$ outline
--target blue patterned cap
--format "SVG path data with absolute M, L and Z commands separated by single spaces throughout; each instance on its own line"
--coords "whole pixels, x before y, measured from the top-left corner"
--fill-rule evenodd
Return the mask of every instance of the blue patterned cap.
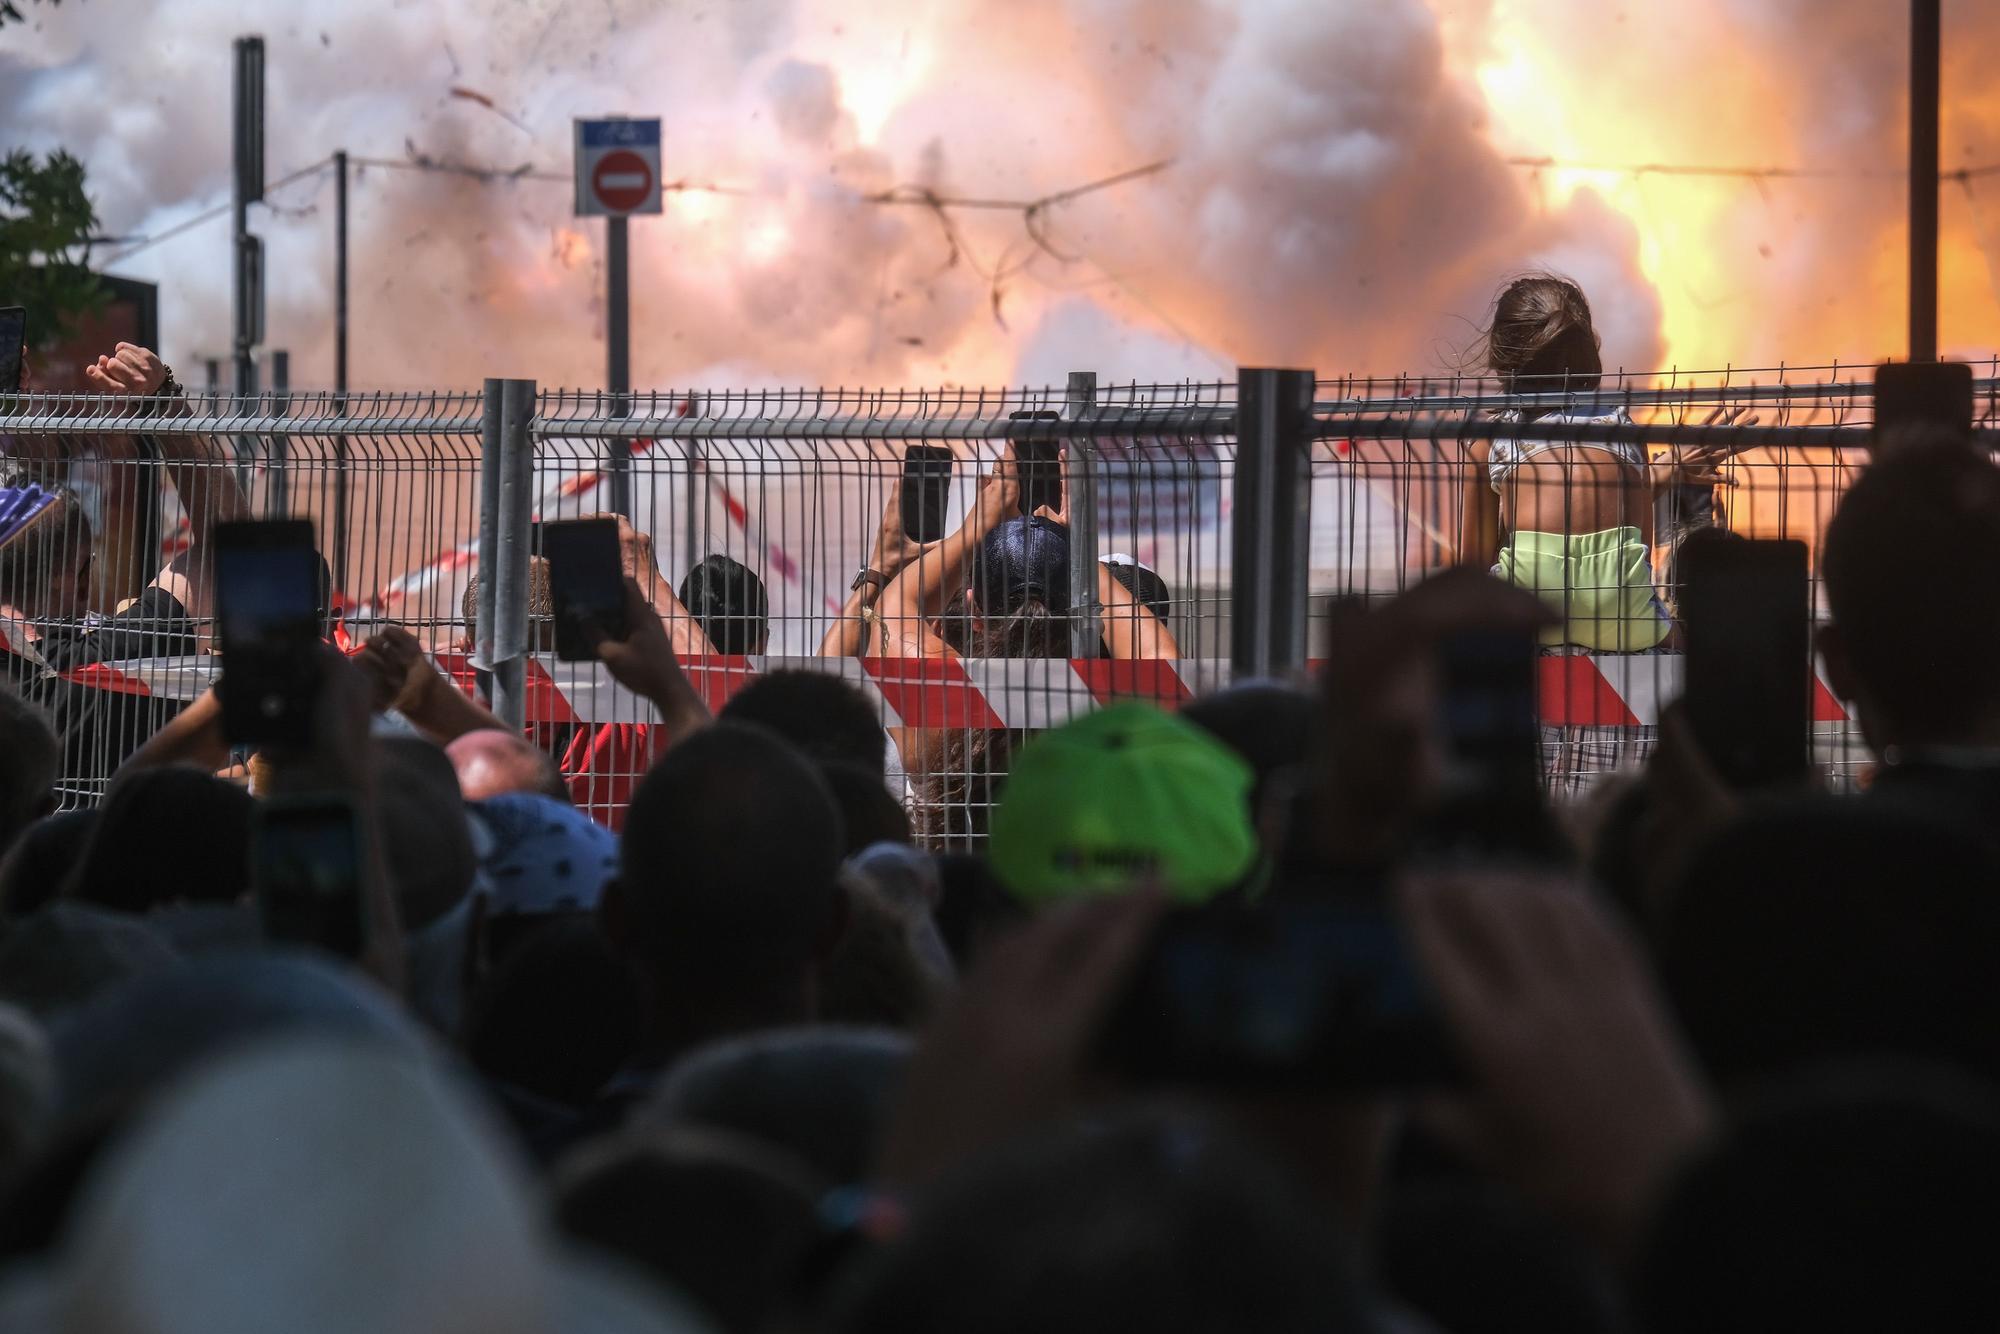
M 468 804 L 489 839 L 481 849 L 482 870 L 490 892 L 489 913 L 495 916 L 513 913 L 539 915 L 595 909 L 604 885 L 617 870 L 617 836 L 568 805 L 543 795 L 507 794 Z
M 35 519 L 60 501 L 60 493 L 32 481 L 0 487 L 0 546 L 4 546 L 27 531 Z

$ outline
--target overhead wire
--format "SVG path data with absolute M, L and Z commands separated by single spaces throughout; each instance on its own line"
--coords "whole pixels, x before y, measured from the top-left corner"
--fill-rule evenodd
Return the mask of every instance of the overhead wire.
M 234 205 L 230 202 L 216 205 L 189 217 L 162 232 L 128 239 L 132 242 L 100 259 L 98 263 L 105 266 L 125 261 L 137 254 L 174 238 L 204 223 L 230 212 Z M 265 186 L 266 195 L 324 171 L 331 166 L 333 159 L 329 156 L 291 173 Z

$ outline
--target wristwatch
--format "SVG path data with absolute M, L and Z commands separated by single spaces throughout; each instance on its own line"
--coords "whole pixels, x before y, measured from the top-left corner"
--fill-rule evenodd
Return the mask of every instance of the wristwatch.
M 167 398 L 177 398 L 185 396 L 185 389 L 177 380 L 170 366 L 166 371 L 161 385 L 154 391 L 154 397 Z
M 870 586 L 879 594 L 889 584 L 889 577 L 881 572 L 869 567 L 863 567 L 854 578 L 850 585 L 850 591 L 860 590 L 864 585 Z

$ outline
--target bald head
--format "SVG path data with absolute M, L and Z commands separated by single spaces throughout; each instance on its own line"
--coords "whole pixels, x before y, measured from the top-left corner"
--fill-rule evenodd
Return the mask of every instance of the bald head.
M 513 793 L 542 794 L 567 802 L 571 798 L 553 758 L 520 735 L 491 728 L 464 734 L 451 742 L 445 751 L 455 769 L 464 799 L 471 802 Z

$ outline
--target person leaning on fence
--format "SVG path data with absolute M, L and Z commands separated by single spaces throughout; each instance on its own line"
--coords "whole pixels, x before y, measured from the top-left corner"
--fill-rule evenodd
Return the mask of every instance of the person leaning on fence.
M 1821 555 L 1830 623 L 1817 633 L 1831 687 L 1847 705 L 1879 763 L 1867 796 L 1966 823 L 1987 840 L 2000 841 L 2000 625 L 1980 602 L 1981 592 L 2000 582 L 2000 467 L 1961 439 L 1926 432 L 1878 441 L 1873 461 L 1843 498 L 1826 530 Z
M 1652 563 L 1655 492 L 1674 486 L 1727 484 L 1716 469 L 1737 451 L 1727 446 L 1700 446 L 1657 464 L 1637 442 L 1574 444 L 1508 436 L 1470 444 L 1459 557 L 1535 592 L 1564 618 L 1542 636 L 1546 647 L 1613 653 L 1643 652 L 1661 647 L 1674 629 L 1659 595 Z M 1498 297 L 1484 338 L 1486 363 L 1506 393 L 1561 392 L 1596 397 L 1602 371 L 1599 341 L 1585 294 L 1572 281 L 1536 273 L 1511 282 Z M 1544 410 L 1530 407 L 1503 413 L 1498 421 L 1632 425 L 1623 407 Z M 1704 425 L 1732 425 L 1741 411 L 1716 409 Z
M 908 563 L 883 592 L 878 604 L 882 656 L 901 658 L 965 657 L 1063 659 L 1069 657 L 1070 542 L 1066 487 L 1060 509 L 1021 516 L 1018 467 L 1009 444 L 986 477 L 961 528 Z M 950 727 L 930 729 L 902 728 L 891 733 L 910 773 L 922 775 L 917 821 L 923 833 L 953 846 L 981 835 L 1011 752 L 1025 734 L 1019 730 Z M 1164 623 L 1129 591 L 1110 567 L 1099 563 L 1097 584 L 1101 633 L 1111 658 L 1178 658 L 1178 647 Z M 954 627 L 951 606 L 962 598 L 963 619 Z
M 0 607 L 11 608 L 31 624 L 41 659 L 59 672 L 110 660 L 191 654 L 199 649 L 213 620 L 211 541 L 215 523 L 249 517 L 249 507 L 221 445 L 210 436 L 161 433 L 156 437 L 165 472 L 190 520 L 190 545 L 173 557 L 132 603 L 99 617 L 91 606 L 95 544 L 80 498 L 70 491 L 19 475 L 0 487 Z M 135 400 L 134 426 L 143 429 L 142 417 L 186 414 L 181 387 L 159 357 L 149 349 L 121 341 L 112 355 L 101 356 L 84 370 L 94 390 Z

